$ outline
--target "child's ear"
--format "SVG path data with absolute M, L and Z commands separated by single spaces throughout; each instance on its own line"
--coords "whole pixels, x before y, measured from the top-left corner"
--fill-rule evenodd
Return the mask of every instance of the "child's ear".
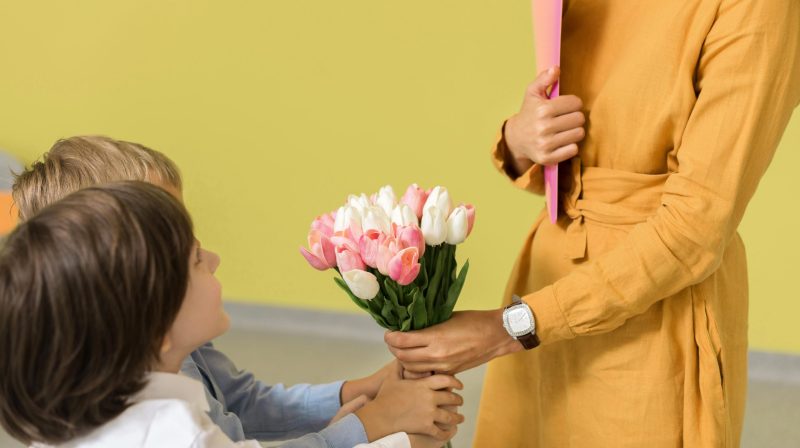
M 172 346 L 171 338 L 169 334 L 166 334 L 162 342 L 161 350 L 160 351 L 161 355 L 165 354 L 171 350 Z

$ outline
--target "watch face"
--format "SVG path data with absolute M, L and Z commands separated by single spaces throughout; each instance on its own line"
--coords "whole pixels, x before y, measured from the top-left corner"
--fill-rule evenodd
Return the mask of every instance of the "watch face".
M 516 309 L 512 309 L 508 315 L 508 322 L 512 332 L 517 333 L 525 333 L 530 331 L 532 326 L 532 322 L 526 308 L 518 308 Z

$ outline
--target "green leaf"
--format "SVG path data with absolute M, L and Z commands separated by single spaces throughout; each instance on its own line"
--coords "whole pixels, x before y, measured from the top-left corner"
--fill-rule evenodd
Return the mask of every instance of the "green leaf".
M 408 309 L 413 321 L 411 326 L 413 330 L 425 329 L 428 325 L 428 316 L 426 310 L 426 298 L 418 289 L 414 295 L 412 302 Z
M 393 303 L 395 312 L 398 316 L 399 322 L 404 322 L 409 315 L 407 311 L 407 305 L 404 305 L 404 303 L 411 303 L 410 297 L 406 302 L 406 292 L 412 288 L 402 287 L 404 286 L 397 285 L 400 295 L 389 296 Z M 393 282 L 390 278 L 386 282 Z
M 428 285 L 428 275 L 426 266 L 427 262 L 424 256 L 420 261 L 421 267 L 420 272 L 414 282 L 418 286 L 421 291 L 425 291 Z
M 456 280 L 450 287 L 447 294 L 447 299 L 441 311 L 440 318 L 442 319 L 438 322 L 442 322 L 450 318 L 466 279 L 469 268 L 469 260 L 467 260 L 461 270 Z
M 369 308 L 368 312 L 378 324 L 384 328 L 391 330 L 396 330 L 397 328 L 386 321 L 381 314 L 382 309 L 382 305 L 378 303 L 377 296 L 376 299 L 371 300 L 367 301 Z M 382 295 L 380 294 L 378 295 L 381 296 L 381 303 L 385 303 L 382 299 Z
M 394 313 L 394 306 L 391 300 L 386 300 L 383 305 L 381 312 L 381 315 L 388 324 L 393 327 L 397 327 L 399 322 L 396 313 Z
M 436 251 L 436 257 L 433 264 L 434 266 L 433 274 L 431 278 L 425 295 L 426 301 L 426 314 L 432 316 L 436 310 L 442 278 L 444 274 L 444 262 L 447 254 L 442 245 L 434 248 Z

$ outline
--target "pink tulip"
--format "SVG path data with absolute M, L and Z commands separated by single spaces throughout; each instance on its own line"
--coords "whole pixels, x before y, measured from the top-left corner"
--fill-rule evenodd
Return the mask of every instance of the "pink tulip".
M 399 251 L 396 239 L 393 237 L 385 236 L 378 247 L 377 266 L 376 266 L 380 273 L 384 275 L 389 275 L 389 262 Z
M 340 272 L 348 272 L 354 270 L 365 270 L 366 266 L 360 256 L 357 249 L 354 244 L 347 244 L 343 245 L 335 246 L 336 261 Z
M 308 244 L 310 251 L 305 248 L 300 248 L 301 253 L 306 259 L 310 265 L 316 269 L 323 271 L 337 266 L 337 261 L 334 245 L 330 238 L 325 235 L 322 231 L 313 229 L 308 233 Z
M 468 237 L 472 231 L 474 225 L 476 212 L 475 207 L 471 204 L 462 204 L 466 208 L 467 220 L 468 224 L 467 233 Z
M 317 217 L 315 219 L 312 223 L 311 228 L 315 230 L 319 230 L 321 232 L 326 236 L 330 238 L 334 233 L 334 228 L 336 212 L 331 212 L 333 213 L 324 214 Z
M 398 252 L 389 262 L 389 276 L 400 285 L 407 285 L 411 283 L 415 280 L 419 273 L 421 266 L 418 261 L 419 257 L 418 251 L 416 247 L 409 247 Z
M 425 243 L 424 236 L 420 228 L 415 226 L 406 226 L 404 227 L 398 226 L 395 231 L 396 238 L 398 242 L 398 245 L 401 250 L 411 247 L 416 247 L 420 257 L 424 255 L 425 251 Z
M 423 214 L 423 208 L 428 198 L 428 192 L 422 189 L 416 184 L 411 184 L 408 188 L 401 199 L 400 203 L 408 205 L 416 215 L 419 220 Z
M 377 268 L 377 262 L 379 250 L 379 246 L 385 237 L 385 235 L 379 231 L 373 229 L 365 232 L 361 237 L 359 241 L 359 249 L 361 257 L 365 264 L 373 268 Z

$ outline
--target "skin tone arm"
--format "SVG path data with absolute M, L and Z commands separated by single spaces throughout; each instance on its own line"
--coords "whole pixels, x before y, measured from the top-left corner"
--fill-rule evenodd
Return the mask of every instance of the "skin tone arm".
M 451 319 L 443 323 L 423 330 L 403 333 L 399 332 L 386 333 L 385 340 L 390 350 L 406 369 L 407 377 L 423 375 L 432 371 L 453 374 L 481 365 L 494 358 L 522 350 L 521 344 L 509 336 L 502 324 L 503 308 L 486 311 L 467 311 L 454 313 Z M 504 130 L 504 136 L 514 170 L 519 175 L 531 168 L 533 164 L 552 165 L 571 158 L 578 154 L 578 144 L 585 136 L 585 117 L 582 111 L 583 103 L 577 96 L 566 95 L 550 100 L 546 94 L 559 78 L 560 70 L 555 67 L 542 73 L 527 88 L 520 111 L 507 121 Z

